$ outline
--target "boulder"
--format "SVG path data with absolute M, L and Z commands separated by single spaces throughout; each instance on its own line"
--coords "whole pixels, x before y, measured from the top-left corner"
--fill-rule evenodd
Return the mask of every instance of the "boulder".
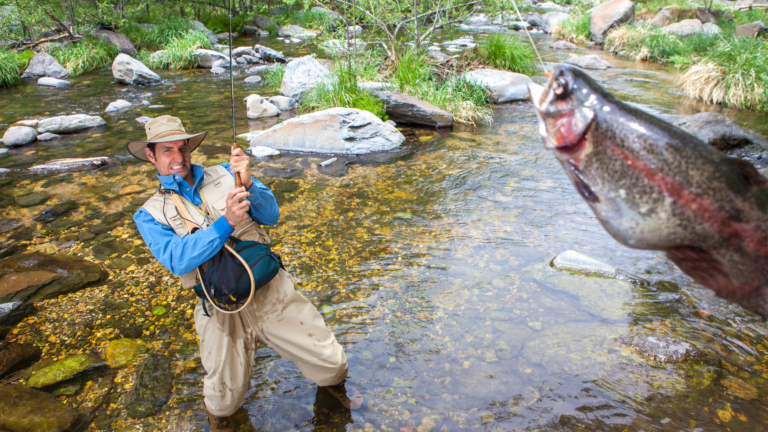
M 263 60 L 273 62 L 286 63 L 286 59 L 283 53 L 267 47 L 258 44 L 253 47 L 259 54 Z
M 129 102 L 121 99 L 116 101 L 109 104 L 105 111 L 106 113 L 122 110 L 130 107 L 133 105 Z
M 228 69 L 230 66 L 230 59 L 228 58 L 226 59 L 220 59 L 215 61 L 212 66 L 211 69 L 223 68 Z M 237 66 L 236 60 L 233 65 L 231 66 Z
M 265 30 L 276 29 L 277 27 L 274 21 L 270 18 L 266 16 L 262 15 L 255 15 L 253 18 L 253 24 L 260 29 Z
M 11 125 L 14 126 L 24 126 L 31 127 L 36 129 L 38 127 L 39 121 L 38 119 L 30 119 L 28 120 L 21 120 L 16 122 Z
M 19 384 L 0 384 L 0 429 L 16 432 L 59 432 L 67 430 L 74 425 L 78 418 L 77 410 L 62 403 L 48 393 Z
M 130 85 L 144 85 L 162 82 L 162 78 L 139 61 L 126 54 L 121 53 L 114 60 L 112 66 L 112 72 L 115 79 L 118 83 Z
M 246 84 L 257 85 L 261 84 L 262 80 L 263 79 L 259 76 L 248 76 L 244 81 Z
M 331 72 L 323 65 L 311 56 L 306 56 L 295 60 L 287 64 L 281 85 L 280 91 L 282 95 L 293 98 L 300 98 L 303 93 L 321 83 L 328 82 L 331 78 Z
M 469 49 L 473 48 L 477 45 L 475 44 L 473 36 L 464 36 L 454 40 L 443 42 L 442 45 L 448 47 L 453 47 Z
M 38 133 L 32 127 L 20 126 L 13 126 L 8 128 L 4 134 L 2 140 L 3 144 L 8 147 L 14 147 L 29 144 L 35 141 Z
M 466 73 L 465 77 L 470 80 L 474 80 L 484 86 L 490 93 L 492 100 L 497 103 L 503 102 L 525 100 L 529 100 L 528 84 L 533 82 L 530 77 L 522 74 L 492 69 L 480 69 Z
M 243 33 L 247 35 L 254 34 L 260 34 L 261 30 L 257 27 L 248 25 L 243 25 L 242 29 Z
M 251 147 L 264 146 L 281 150 L 323 153 L 350 154 L 363 154 L 378 151 L 385 151 L 397 148 L 405 141 L 405 137 L 395 128 L 386 124 L 370 112 L 352 108 L 333 108 L 292 118 L 262 132 L 250 141 Z
M 722 151 L 729 150 L 753 144 L 761 144 L 765 147 L 768 147 L 768 139 L 754 132 L 742 128 L 727 117 L 720 114 L 709 112 L 703 112 L 692 115 L 678 117 L 674 122 L 676 126 L 697 137 L 706 143 Z
M 313 38 L 319 35 L 315 32 L 308 30 L 296 25 L 288 25 L 280 28 L 277 34 L 282 37 L 301 38 Z
M 69 82 L 64 80 L 48 77 L 42 77 L 38 79 L 37 84 L 43 86 L 49 86 L 51 87 L 62 88 L 68 87 L 72 84 Z
M 452 56 L 446 54 L 441 52 L 441 51 L 430 50 L 428 53 L 428 57 L 439 62 L 443 62 L 448 60 L 452 58 Z
M 600 57 L 596 55 L 586 55 L 582 56 L 571 57 L 562 63 L 572 64 L 584 69 L 596 69 L 603 70 L 611 67 L 611 65 Z
M 214 44 L 218 43 L 218 40 L 214 33 L 210 30 L 206 28 L 206 26 L 202 23 L 198 21 L 193 20 L 192 23 L 198 30 L 206 34 L 211 43 Z
M 225 74 L 227 71 L 228 70 L 220 67 L 214 67 L 210 69 L 210 72 L 215 75 Z
M 278 109 L 283 110 L 289 110 L 294 109 L 298 107 L 298 103 L 295 99 L 283 96 L 273 96 L 269 98 L 269 103 L 275 105 Z
M 46 255 L 38 253 L 14 255 L 0 262 L 0 302 L 21 301 L 28 300 L 37 301 L 76 291 L 85 287 L 103 282 L 108 278 L 108 273 L 99 265 L 74 256 L 56 254 Z
M 230 54 L 234 57 L 238 57 L 243 55 L 258 56 L 258 54 L 253 48 L 249 47 L 237 47 L 232 50 L 232 54 Z
M 107 364 L 112 368 L 119 368 L 130 364 L 134 361 L 135 357 L 146 352 L 146 343 L 139 339 L 123 339 L 111 340 L 105 352 Z
M 698 19 L 686 19 L 679 22 L 674 23 L 663 27 L 664 30 L 681 36 L 687 36 L 693 34 L 702 32 L 703 28 L 702 22 Z
M 17 365 L 30 359 L 39 358 L 41 351 L 38 347 L 28 344 L 21 344 L 13 342 L 0 341 L 0 377 L 3 377 Z
M 385 109 L 388 117 L 397 123 L 423 125 L 437 128 L 444 127 L 450 127 L 453 123 L 453 118 L 451 114 L 444 110 L 414 97 L 390 91 L 380 91 L 371 93 L 385 104 Z
M 93 39 L 105 40 L 112 45 L 117 46 L 121 53 L 131 56 L 135 55 L 137 52 L 136 48 L 127 36 L 107 30 L 97 30 L 92 35 Z
M 752 23 L 740 25 L 736 27 L 735 34 L 736 36 L 747 37 L 758 37 L 762 36 L 765 32 L 765 25 L 762 21 L 758 21 Z
M 278 150 L 267 147 L 259 146 L 249 147 L 249 155 L 253 157 L 259 158 L 263 158 L 271 156 L 276 156 L 282 153 Z
M 578 46 L 572 43 L 567 41 L 562 40 L 556 42 L 551 45 L 551 48 L 556 49 L 563 50 L 567 50 L 578 49 Z
M 61 138 L 61 136 L 59 135 L 48 132 L 44 133 L 37 136 L 37 140 L 43 142 L 51 141 L 56 140 Z
M 249 55 L 243 55 L 237 60 L 244 60 L 246 63 L 251 64 L 259 63 L 261 57 L 257 57 Z
M 59 172 L 66 171 L 76 171 L 100 168 L 107 166 L 113 165 L 117 162 L 107 157 L 95 157 L 93 158 L 69 158 L 52 160 L 44 164 L 36 165 L 29 168 L 28 170 L 32 172 L 55 171 Z
M 229 65 L 229 57 L 226 55 L 216 51 L 204 49 L 196 49 L 192 55 L 197 59 L 197 66 L 204 68 L 212 68 L 215 62 L 219 60 L 223 60 Z
M 567 250 L 554 258 L 551 264 L 553 268 L 560 270 L 570 271 L 588 275 L 593 275 L 611 278 L 627 281 L 642 286 L 648 285 L 648 281 L 637 276 L 624 272 L 609 264 L 597 260 L 572 250 Z
M 710 22 L 708 22 L 703 24 L 702 28 L 702 32 L 706 34 L 718 34 L 722 32 L 721 28 L 715 24 Z
M 591 15 L 590 24 L 591 40 L 602 45 L 609 30 L 624 23 L 632 23 L 635 19 L 635 10 L 633 2 L 629 0 L 614 0 L 595 7 Z
M 22 78 L 37 78 L 42 77 L 61 78 L 67 75 L 69 73 L 56 60 L 54 57 L 47 53 L 43 52 L 36 55 L 31 59 L 29 65 L 22 76 Z
M 560 12 L 549 12 L 543 15 L 542 14 L 543 29 L 548 33 L 553 33 L 560 25 L 564 21 L 570 17 L 570 15 L 566 13 Z
M 0 303 L 0 327 L 7 326 L 11 326 L 16 324 L 24 318 L 34 312 L 34 308 L 31 303 L 18 302 Z
M 245 98 L 244 101 L 247 105 L 247 117 L 250 119 L 265 117 L 270 117 L 279 115 L 281 111 L 274 105 L 269 102 L 264 98 L 256 94 L 252 94 Z
M 162 355 L 152 353 L 143 360 L 137 371 L 135 382 L 125 401 L 125 410 L 128 416 L 133 419 L 139 419 L 149 417 L 158 412 L 169 400 L 173 389 L 174 376 L 171 367 L 173 363 L 172 359 Z
M 35 388 L 42 388 L 72 378 L 82 372 L 105 364 L 103 360 L 96 356 L 90 353 L 76 355 L 59 360 L 48 366 L 37 370 L 27 379 L 27 386 Z
M 679 13 L 679 9 L 673 6 L 668 6 L 661 9 L 651 20 L 649 24 L 656 27 L 664 27 L 675 22 L 677 20 Z
M 39 121 L 37 131 L 39 133 L 50 132 L 58 134 L 61 133 L 70 133 L 85 129 L 106 125 L 105 120 L 101 117 L 82 114 L 76 114 L 67 116 L 60 116 L 44 119 Z

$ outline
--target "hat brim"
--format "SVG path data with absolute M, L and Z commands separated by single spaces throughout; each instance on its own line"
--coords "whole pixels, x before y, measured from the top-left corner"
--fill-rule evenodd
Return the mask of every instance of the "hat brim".
M 150 162 L 143 149 L 150 143 L 160 143 L 184 140 L 189 140 L 190 152 L 193 152 L 200 145 L 207 135 L 207 131 L 201 133 L 192 135 L 186 134 L 173 135 L 150 141 L 131 141 L 126 144 L 126 149 L 131 155 L 144 162 Z

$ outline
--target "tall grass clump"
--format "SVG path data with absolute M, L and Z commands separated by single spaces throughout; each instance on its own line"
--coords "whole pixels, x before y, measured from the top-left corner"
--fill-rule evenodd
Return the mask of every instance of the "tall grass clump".
M 197 61 L 193 55 L 195 50 L 200 48 L 209 49 L 212 45 L 206 34 L 198 31 L 190 31 L 185 34 L 172 39 L 164 45 L 162 50 L 149 54 L 143 50 L 138 57 L 148 67 L 154 69 L 169 69 L 176 70 L 193 68 L 197 66 Z
M 409 49 L 398 57 L 397 66 L 393 74 L 395 80 L 395 84 L 402 90 L 410 86 L 416 86 L 422 83 L 431 81 L 434 79 L 431 68 L 431 64 L 423 52 L 413 49 Z
M 565 20 L 555 29 L 554 34 L 558 37 L 576 43 L 585 43 L 589 42 L 591 37 L 590 26 L 591 14 L 585 14 L 578 16 L 571 16 Z
M 50 53 L 60 64 L 66 68 L 69 76 L 76 76 L 95 69 L 109 65 L 120 52 L 118 47 L 109 43 L 105 40 L 101 40 L 85 39 L 79 43 L 73 44 L 68 44 L 61 48 L 54 49 Z
M 122 31 L 134 44 L 137 49 L 154 51 L 162 49 L 171 40 L 182 37 L 191 31 L 198 30 L 189 19 L 173 16 L 157 21 L 157 27 L 153 29 L 143 30 L 134 25 L 126 26 Z
M 768 45 L 759 38 L 738 37 L 730 39 L 723 39 L 699 62 L 688 68 L 678 79 L 678 84 L 687 96 L 712 104 L 721 104 L 738 108 L 760 111 L 768 111 Z
M 18 82 L 23 71 L 24 62 L 18 54 L 12 51 L 0 49 L 0 88 L 9 87 L 14 85 Z
M 286 20 L 286 24 L 294 24 L 306 28 L 325 31 L 332 31 L 334 22 L 336 20 L 335 16 L 329 13 L 316 10 L 310 10 L 308 11 L 302 11 L 289 15 Z
M 616 53 L 620 53 L 641 60 L 684 65 L 694 62 L 712 50 L 722 38 L 720 35 L 700 33 L 682 37 L 655 27 L 642 25 L 636 26 L 620 26 L 608 33 L 604 45 L 605 49 Z
M 483 62 L 496 68 L 524 74 L 529 76 L 537 73 L 537 69 L 535 65 L 535 54 L 531 46 L 526 42 L 521 41 L 517 35 L 496 33 L 488 36 L 477 48 L 477 54 Z
M 333 71 L 331 79 L 316 86 L 308 92 L 302 102 L 300 112 L 317 111 L 337 107 L 355 108 L 368 111 L 386 121 L 386 116 L 384 104 L 367 91 L 359 88 L 358 75 L 360 67 L 355 61 L 339 61 Z
M 279 90 L 281 86 L 285 72 L 285 66 L 279 63 L 275 63 L 271 68 L 267 69 L 263 76 L 265 85 L 266 86 L 272 89 Z

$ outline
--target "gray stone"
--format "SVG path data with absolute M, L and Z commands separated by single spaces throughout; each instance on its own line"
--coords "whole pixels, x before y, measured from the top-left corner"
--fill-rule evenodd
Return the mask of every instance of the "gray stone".
M 245 59 L 241 57 L 236 59 L 235 60 L 236 65 L 241 65 L 241 66 L 246 64 L 247 63 Z
M 0 326 L 11 326 L 16 324 L 35 311 L 31 303 L 16 302 L 4 303 L 0 304 Z
M 70 133 L 89 128 L 101 126 L 106 124 L 105 120 L 100 117 L 80 114 L 65 116 L 60 116 L 44 119 L 39 121 L 37 131 L 39 133 L 49 132 L 56 133 Z
M 206 68 L 210 68 L 214 67 L 214 63 L 219 60 L 223 60 L 229 63 L 229 57 L 219 52 L 211 50 L 203 49 L 198 49 L 194 51 L 193 56 L 197 59 L 197 63 L 199 67 Z
M 632 23 L 635 19 L 635 10 L 633 2 L 629 0 L 614 0 L 595 7 L 591 15 L 590 23 L 591 40 L 602 45 L 609 30 L 624 23 Z
M 603 70 L 611 67 L 611 65 L 600 57 L 596 55 L 586 55 L 582 56 L 571 57 L 562 63 L 572 64 L 584 69 L 596 69 Z
M 622 339 L 623 343 L 631 348 L 651 361 L 664 364 L 675 363 L 691 360 L 698 360 L 705 357 L 704 353 L 692 345 L 682 340 L 662 335 L 652 335 L 642 334 Z
M 273 96 L 269 98 L 269 102 L 274 105 L 281 110 L 287 110 L 294 109 L 298 107 L 298 103 L 295 99 L 284 96 Z
M 69 73 L 49 54 L 44 52 L 36 55 L 31 59 L 29 65 L 22 76 L 22 78 L 36 78 L 43 77 L 60 78 L 64 77 Z
M 256 135 L 250 142 L 251 147 L 264 146 L 281 150 L 323 153 L 346 154 L 363 154 L 378 151 L 387 151 L 397 148 L 405 141 L 405 137 L 395 128 L 386 124 L 370 112 L 352 108 L 334 108 L 308 114 L 292 118 Z
M 252 94 L 245 98 L 244 101 L 247 105 L 247 118 L 252 119 L 266 117 L 270 117 L 279 115 L 281 111 L 274 105 L 261 96 L 256 94 Z
M 308 30 L 296 25 L 288 25 L 280 28 L 277 34 L 282 37 L 301 38 L 313 38 L 319 35 L 315 32 Z
M 286 63 L 286 59 L 283 53 L 267 47 L 258 44 L 253 47 L 259 54 L 263 60 L 273 62 Z
M 476 81 L 485 87 L 490 93 L 492 100 L 497 103 L 511 101 L 528 100 L 529 96 L 528 89 L 528 84 L 533 82 L 530 77 L 522 74 L 492 69 L 480 69 L 464 74 L 467 79 Z
M 679 117 L 673 122 L 676 126 L 697 137 L 706 143 L 722 151 L 730 150 L 752 144 L 760 144 L 764 147 L 768 147 L 768 139 L 754 132 L 742 128 L 737 124 L 728 118 L 720 114 L 709 112 L 702 112 L 692 115 Z
M 145 116 L 141 116 L 135 119 L 139 124 L 144 125 L 150 120 L 151 120 L 151 117 Z
M 653 18 L 649 23 L 651 25 L 657 27 L 664 27 L 675 22 L 677 18 L 678 12 L 678 8 L 672 6 L 668 6 L 661 9 Z
M 448 47 L 454 47 L 467 49 L 474 48 L 476 45 L 472 36 L 464 36 L 454 40 L 443 42 L 442 45 Z
M 258 74 L 266 71 L 275 67 L 277 65 L 259 65 L 261 66 L 256 66 L 252 67 L 247 70 L 246 71 L 247 74 Z
M 440 51 L 430 50 L 428 53 L 428 57 L 432 59 L 436 60 L 439 62 L 444 62 L 452 58 L 452 57 Z
M 56 432 L 68 430 L 79 419 L 77 410 L 62 403 L 46 392 L 30 388 L 21 384 L 0 384 L 0 427 L 17 432 Z
M 121 53 L 132 56 L 136 54 L 137 52 L 136 48 L 127 36 L 107 30 L 98 30 L 91 35 L 95 39 L 102 39 L 113 45 L 117 46 Z
M 24 126 L 13 126 L 8 128 L 4 134 L 2 140 L 4 145 L 8 147 L 14 147 L 29 144 L 35 141 L 38 133 L 33 128 Z
M 254 49 L 250 47 L 238 47 L 233 49 L 232 54 L 233 57 L 238 57 L 244 55 L 256 56 L 258 55 Z
M 212 69 L 219 68 L 229 68 L 230 66 L 230 60 L 228 57 L 227 59 L 223 59 L 217 60 L 213 63 L 212 68 Z M 233 65 L 233 66 L 237 66 L 236 60 Z
M 250 64 L 258 63 L 260 61 L 260 57 L 257 57 L 249 55 L 242 55 L 238 60 L 242 59 L 243 60 L 247 63 Z
M 43 142 L 51 141 L 60 139 L 62 137 L 59 135 L 48 132 L 37 135 L 37 140 Z
M 717 34 L 722 33 L 722 29 L 714 23 L 708 22 L 703 24 L 702 28 L 702 32 L 706 34 Z
M 121 53 L 114 60 L 112 66 L 112 72 L 115 79 L 118 83 L 130 85 L 144 85 L 162 82 L 162 78 L 139 61 L 127 55 Z
M 215 67 L 210 69 L 210 72 L 214 74 L 215 75 L 225 74 L 227 71 L 228 70 L 220 67 Z
M 261 31 L 258 27 L 246 25 L 243 25 L 242 29 L 243 33 L 247 35 L 252 34 L 259 34 Z
M 133 105 L 129 102 L 121 99 L 116 101 L 109 104 L 105 111 L 106 113 L 122 110 L 130 107 Z
M 37 82 L 38 85 L 54 87 L 59 88 L 63 88 L 68 87 L 72 84 L 69 82 L 64 80 L 48 77 L 40 77 Z
M 566 13 L 560 12 L 548 12 L 542 16 L 543 28 L 548 33 L 552 33 L 556 31 L 556 29 L 560 27 L 561 23 L 570 17 L 570 15 Z
M 693 34 L 702 32 L 703 28 L 702 22 L 698 19 L 687 19 L 663 27 L 664 30 L 681 36 L 687 36 Z
M 218 42 L 218 40 L 214 33 L 210 30 L 206 28 L 204 24 L 198 21 L 193 20 L 192 23 L 198 30 L 206 34 L 206 35 L 211 42 L 213 44 L 219 43 Z
M 68 158 L 52 160 L 44 164 L 36 165 L 29 168 L 28 170 L 33 172 L 48 171 L 76 171 L 100 168 L 107 166 L 113 165 L 117 162 L 107 157 L 94 157 L 92 158 Z
M 553 259 L 552 265 L 555 269 L 572 271 L 589 275 L 595 275 L 623 280 L 635 284 L 644 286 L 648 284 L 647 280 L 620 270 L 606 263 L 597 260 L 572 250 L 568 250 L 560 254 Z
M 322 167 L 325 167 L 329 165 L 330 165 L 338 160 L 339 159 L 335 157 L 324 161 L 318 164 Z
M 253 18 L 253 24 L 260 29 L 264 30 L 268 30 L 271 28 L 276 29 L 277 27 L 274 21 L 270 18 L 266 16 L 262 15 L 255 15 Z
M 0 302 L 24 301 L 26 300 L 37 301 L 76 291 L 87 286 L 101 282 L 107 279 L 108 273 L 97 264 L 73 256 L 56 254 L 48 255 L 38 253 L 14 255 L 0 262 L 0 286 L 3 286 Z
M 765 34 L 765 25 L 762 21 L 758 21 L 752 23 L 740 25 L 736 27 L 735 34 L 736 36 L 747 37 L 759 37 Z
M 422 125 L 439 128 L 452 126 L 453 122 L 453 118 L 451 114 L 444 110 L 433 105 L 410 96 L 390 91 L 380 91 L 371 93 L 385 104 L 385 109 L 388 116 L 397 123 Z
M 281 153 L 280 151 L 272 148 L 260 146 L 249 147 L 249 153 L 252 157 L 261 158 L 280 155 Z
M 578 46 L 570 42 L 561 40 L 562 41 L 558 41 L 551 45 L 551 48 L 556 49 L 563 50 L 567 50 L 578 49 Z
M 261 84 L 262 80 L 263 79 L 259 76 L 249 76 L 243 81 L 247 84 L 257 85 Z
M 321 83 L 328 82 L 332 76 L 329 70 L 314 58 L 311 56 L 307 56 L 295 60 L 287 64 L 281 85 L 280 91 L 282 95 L 293 98 L 300 98 L 303 93 Z

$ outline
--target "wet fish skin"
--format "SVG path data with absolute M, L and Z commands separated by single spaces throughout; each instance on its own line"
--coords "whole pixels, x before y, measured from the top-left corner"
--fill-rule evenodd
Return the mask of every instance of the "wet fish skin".
M 552 150 L 576 188 L 604 227 L 617 241 L 631 248 L 663 251 L 685 273 L 720 296 L 764 317 L 768 317 L 768 179 L 760 175 L 751 163 L 726 155 L 673 125 L 618 100 L 577 67 L 560 64 L 554 68 L 545 86 L 529 85 L 530 94 L 539 120 L 539 128 L 546 148 Z

